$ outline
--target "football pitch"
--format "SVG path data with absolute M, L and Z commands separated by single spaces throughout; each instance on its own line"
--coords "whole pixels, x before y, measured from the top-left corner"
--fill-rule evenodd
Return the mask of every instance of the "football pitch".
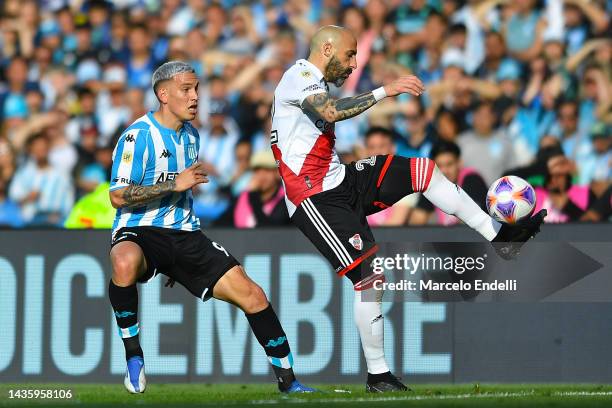
M 151 383 L 145 393 L 140 395 L 127 394 L 122 384 L 0 384 L 0 407 L 24 407 L 28 406 L 61 407 L 65 406 L 110 407 L 126 406 L 147 407 L 219 406 L 238 407 L 282 407 L 286 406 L 307 407 L 494 407 L 612 407 L 612 385 L 562 385 L 520 384 L 506 385 L 484 384 L 446 385 L 415 385 L 412 392 L 391 394 L 365 394 L 363 385 L 318 385 L 319 393 L 284 396 L 277 393 L 275 385 L 269 384 L 159 384 Z M 25 399 L 9 398 L 12 390 L 70 390 L 71 399 Z

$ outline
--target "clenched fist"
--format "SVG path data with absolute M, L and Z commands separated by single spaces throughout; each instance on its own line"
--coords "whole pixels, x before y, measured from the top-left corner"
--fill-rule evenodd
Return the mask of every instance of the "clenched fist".
M 182 192 L 187 190 L 195 186 L 195 185 L 208 182 L 207 173 L 205 172 L 203 163 L 197 162 L 191 166 L 183 171 L 176 177 L 175 181 L 175 185 L 174 192 Z
M 387 96 L 395 96 L 404 93 L 408 93 L 415 96 L 420 96 L 425 90 L 424 84 L 422 82 L 419 78 L 413 75 L 406 76 L 402 76 L 390 83 L 384 86 L 385 91 Z

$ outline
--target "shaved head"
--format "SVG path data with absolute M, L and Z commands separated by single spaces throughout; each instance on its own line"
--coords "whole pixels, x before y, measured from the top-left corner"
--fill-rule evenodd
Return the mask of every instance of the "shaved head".
M 310 43 L 310 52 L 309 61 L 316 62 L 323 67 L 323 73 L 326 81 L 334 83 L 337 87 L 341 86 L 356 67 L 357 42 L 353 34 L 347 29 L 343 27 L 333 25 L 329 25 L 321 28 L 315 33 Z
M 315 33 L 311 41 L 310 46 L 310 53 L 316 52 L 320 50 L 322 45 L 326 43 L 329 43 L 336 46 L 342 41 L 342 37 L 351 36 L 353 41 L 355 41 L 354 36 L 350 32 L 350 31 L 342 27 L 333 25 L 329 25 L 321 28 Z

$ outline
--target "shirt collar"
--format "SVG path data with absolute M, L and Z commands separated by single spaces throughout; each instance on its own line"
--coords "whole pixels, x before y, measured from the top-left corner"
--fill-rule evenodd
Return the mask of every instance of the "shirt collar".
M 166 135 L 171 137 L 177 140 L 177 143 L 181 143 L 181 139 L 183 138 L 183 134 L 187 133 L 186 125 L 184 122 L 178 132 L 173 129 L 168 128 L 159 123 L 154 116 L 152 111 L 147 112 L 147 116 L 153 125 L 157 128 L 161 135 Z
M 324 80 L 324 76 L 322 72 L 319 69 L 319 68 L 307 60 L 305 59 L 301 59 L 297 61 L 297 64 L 300 65 L 304 66 L 308 68 L 313 72 L 318 81 Z

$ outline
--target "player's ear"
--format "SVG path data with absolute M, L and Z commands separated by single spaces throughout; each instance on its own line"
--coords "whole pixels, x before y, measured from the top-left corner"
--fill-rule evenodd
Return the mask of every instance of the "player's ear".
M 333 54 L 333 45 L 330 43 L 332 42 L 324 42 L 323 45 L 323 54 L 326 58 L 330 59 Z
M 160 102 L 165 103 L 167 103 L 168 99 L 168 90 L 167 86 L 160 85 L 157 91 L 157 96 Z

